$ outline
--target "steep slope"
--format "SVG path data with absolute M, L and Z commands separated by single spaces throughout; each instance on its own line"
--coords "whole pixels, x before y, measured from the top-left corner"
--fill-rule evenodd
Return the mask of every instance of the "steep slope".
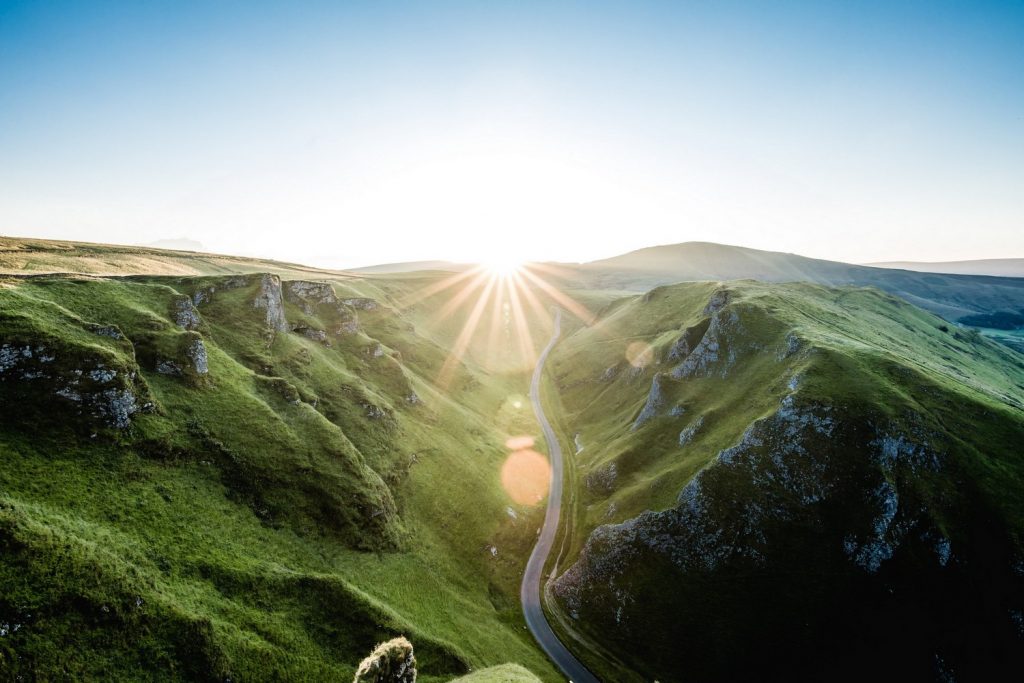
M 974 334 L 952 329 L 930 314 L 874 289 L 740 283 L 665 286 L 607 307 L 595 324 L 568 337 L 552 359 L 567 439 L 575 437 L 578 494 L 572 539 L 552 588 L 555 603 L 579 632 L 648 680 L 721 680 L 786 678 L 790 680 L 934 679 L 949 674 L 960 680 L 992 679 L 1019 668 L 1024 647 L 1024 506 L 1019 495 L 1024 479 L 1024 357 Z M 627 681 L 633 675 L 594 661 L 610 677 Z
M 0 580 L 0 671 L 3 677 L 98 679 L 181 678 L 209 680 L 346 680 L 375 643 L 403 633 L 414 642 L 423 680 L 439 682 L 481 666 L 514 661 L 552 679 L 554 672 L 524 630 L 517 600 L 518 577 L 532 541 L 535 510 L 512 502 L 499 483 L 507 438 L 535 430 L 528 411 L 515 409 L 510 398 L 525 391 L 525 376 L 491 374 L 472 364 L 457 363 L 442 393 L 434 383 L 450 352 L 409 321 L 429 316 L 431 303 L 400 311 L 391 304 L 412 285 L 379 281 L 285 281 L 266 273 L 212 277 L 39 277 L 7 279 L 0 284 Z
M 656 286 L 685 281 L 711 281 L 741 279 L 754 279 L 767 282 L 808 282 L 830 285 L 873 286 L 896 295 L 952 321 L 974 314 L 988 314 L 1000 311 L 1017 311 L 1024 307 L 1024 278 L 1011 278 L 925 273 L 869 267 L 809 258 L 797 255 L 709 243 L 690 242 L 648 248 L 611 258 L 584 264 L 578 268 L 578 273 L 592 288 L 614 290 L 645 291 Z

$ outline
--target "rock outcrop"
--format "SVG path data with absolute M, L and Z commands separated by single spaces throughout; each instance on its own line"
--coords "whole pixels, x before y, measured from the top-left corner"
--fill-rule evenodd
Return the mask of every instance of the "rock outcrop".
M 22 403 L 22 409 L 34 404 L 41 410 L 46 402 L 55 401 L 91 422 L 120 429 L 130 426 L 132 416 L 150 404 L 141 401 L 136 388 L 137 370 L 110 365 L 108 361 L 86 351 L 67 354 L 61 347 L 43 342 L 29 343 L 6 343 L 0 346 L 0 380 L 11 399 Z
M 198 328 L 201 321 L 199 315 L 194 306 L 193 299 L 187 296 L 176 297 L 173 303 L 173 309 L 172 313 L 174 321 L 177 326 L 187 330 L 194 330 Z
M 269 274 L 262 274 L 257 295 L 253 303 L 254 307 L 265 311 L 265 321 L 269 330 L 273 332 L 281 332 L 288 331 L 288 324 L 285 316 L 281 282 L 278 276 Z
M 415 683 L 417 676 L 416 661 L 412 644 L 403 636 L 380 644 L 362 661 L 357 669 L 353 683 Z
M 660 373 L 655 375 L 644 406 L 634 421 L 631 430 L 635 431 L 652 419 L 665 407 L 666 400 L 662 386 L 663 377 Z

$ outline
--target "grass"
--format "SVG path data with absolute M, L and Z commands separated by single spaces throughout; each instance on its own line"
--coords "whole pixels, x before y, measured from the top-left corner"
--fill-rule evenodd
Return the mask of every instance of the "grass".
M 745 481 L 714 465 L 718 453 L 736 444 L 750 425 L 777 412 L 783 398 L 793 392 L 801 404 L 827 406 L 843 428 L 833 441 L 814 446 L 850 489 L 836 509 L 823 507 L 814 523 L 762 527 L 771 541 L 766 569 L 697 574 L 663 564 L 660 556 L 639 554 L 618 573 L 586 588 L 583 615 L 567 622 L 588 642 L 604 645 L 603 657 L 579 651 L 593 669 L 609 678 L 626 679 L 616 660 L 649 677 L 682 678 L 681 656 L 691 677 L 716 679 L 753 670 L 770 671 L 774 657 L 795 657 L 794 643 L 805 643 L 804 664 L 819 661 L 809 643 L 826 632 L 855 650 L 869 638 L 865 632 L 838 636 L 836 624 L 805 634 L 794 623 L 816 623 L 823 615 L 899 624 L 907 654 L 932 644 L 964 668 L 1005 665 L 1007 655 L 993 652 L 985 665 L 947 642 L 910 616 L 932 604 L 934 624 L 976 619 L 971 648 L 985 640 L 1004 648 L 1011 624 L 1005 614 L 975 615 L 980 580 L 991 603 L 1014 610 L 1020 588 L 1009 558 L 1021 558 L 1024 508 L 1017 493 L 1024 484 L 1024 470 L 1015 445 L 1024 439 L 1024 356 L 963 329 L 959 329 L 899 299 L 873 289 L 730 282 L 728 309 L 738 316 L 709 372 L 682 379 L 661 374 L 662 399 L 656 417 L 633 429 L 657 373 L 666 373 L 677 364 L 666 360 L 669 350 L 688 330 L 706 327 L 705 305 L 722 284 L 694 283 L 663 287 L 607 305 L 597 323 L 567 336 L 552 355 L 551 372 L 559 392 L 548 399 L 567 450 L 578 432 L 585 448 L 575 458 L 572 518 L 559 567 L 562 573 L 576 560 L 595 527 L 634 519 L 645 511 L 674 509 L 680 491 L 700 472 L 711 494 L 738 506 L 759 501 L 771 489 Z M 922 550 L 900 551 L 887 580 L 907 602 L 892 606 L 871 580 L 858 578 L 842 553 L 841 531 L 872 520 L 854 521 L 879 472 L 870 465 L 869 442 L 878 429 L 912 434 L 946 459 L 941 473 L 893 473 L 904 506 L 921 505 L 919 530 L 932 524 L 975 569 L 935 574 Z M 727 531 L 742 518 L 736 508 L 723 507 L 715 524 Z M 679 445 L 680 431 L 699 422 L 701 426 L 687 445 Z M 865 604 L 838 606 L 845 596 L 860 596 Z M 629 628 L 612 618 L 622 604 Z M 878 651 L 883 661 L 899 661 L 898 653 Z M 649 359 L 648 365 L 634 369 L 629 358 Z M 788 352 L 790 338 L 800 340 L 794 353 Z
M 54 353 L 49 378 L 0 382 L 4 400 L 0 446 L 5 465 L 0 474 L 0 621 L 19 627 L 0 641 L 0 669 L 11 675 L 118 679 L 231 676 L 237 680 L 351 678 L 355 667 L 377 642 L 405 634 L 414 643 L 422 681 L 440 681 L 485 665 L 516 661 L 552 681 L 558 677 L 524 628 L 518 604 L 518 579 L 531 545 L 537 512 L 514 505 L 499 484 L 507 437 L 537 430 L 527 406 L 513 407 L 526 390 L 525 373 L 488 370 L 469 355 L 443 392 L 434 384 L 461 320 L 430 322 L 436 301 L 401 310 L 393 306 L 413 284 L 373 279 L 334 282 L 337 298 L 372 297 L 378 308 L 284 305 L 289 322 L 330 331 L 341 319 L 358 319 L 357 331 L 329 337 L 330 346 L 293 332 L 270 333 L 253 303 L 261 278 L 143 276 L 126 278 L 41 277 L 7 280 L 0 289 L 0 327 L 4 344 L 43 344 Z M 152 406 L 132 416 L 130 428 L 122 430 L 54 394 L 74 369 L 89 371 L 101 365 L 135 377 L 126 385 Z M 186 364 L 182 344 L 201 337 L 209 354 L 209 374 L 164 375 L 154 371 L 161 359 Z M 194 332 L 173 324 L 174 300 L 215 286 L 212 300 L 198 305 L 201 322 Z M 95 333 L 99 326 L 116 327 L 122 339 Z
M 530 672 L 519 665 L 511 664 L 506 664 L 480 670 L 453 680 L 453 682 L 464 683 L 536 683 L 540 680 Z

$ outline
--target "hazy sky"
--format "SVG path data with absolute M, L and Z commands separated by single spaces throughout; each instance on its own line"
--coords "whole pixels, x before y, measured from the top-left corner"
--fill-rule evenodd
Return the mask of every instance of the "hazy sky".
M 587 260 L 653 244 L 706 240 L 854 261 L 1024 256 L 1024 2 L 678 3 L 455 3 L 63 2 L 0 2 L 0 234 L 133 243 L 186 236 L 215 251 L 258 255 L 329 266 L 438 258 L 474 260 L 504 255 L 534 259 Z

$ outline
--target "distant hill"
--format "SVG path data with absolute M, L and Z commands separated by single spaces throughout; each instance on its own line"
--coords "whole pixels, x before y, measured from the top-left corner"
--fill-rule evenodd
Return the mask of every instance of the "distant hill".
M 941 262 L 924 262 L 902 261 L 873 263 L 868 265 L 877 267 L 901 269 L 913 271 L 952 274 L 983 275 L 1006 277 L 1024 277 L 1024 258 L 1007 258 L 1005 259 L 988 259 Z
M 1017 311 L 1024 307 L 1024 278 L 928 273 L 858 265 L 811 258 L 792 254 L 701 242 L 690 242 L 646 248 L 574 267 L 578 275 L 591 288 L 633 291 L 646 291 L 657 286 L 686 281 L 710 281 L 750 279 L 768 282 L 810 282 L 828 285 L 873 286 L 896 295 L 950 320 L 1002 311 Z
M 459 272 L 470 268 L 471 264 L 462 264 L 439 260 L 419 261 L 381 264 L 350 269 L 350 272 L 369 274 L 376 273 L 403 273 L 423 271 L 444 271 Z
M 182 237 L 171 239 L 161 239 L 146 244 L 145 246 L 162 249 L 176 250 L 198 252 L 206 251 L 204 246 L 200 241 Z
M 348 277 L 347 271 L 326 269 L 265 259 L 164 249 L 150 246 L 116 245 L 0 236 L 0 273 L 22 275 L 73 273 L 104 276 L 113 275 L 216 275 L 264 272 L 290 277 Z

